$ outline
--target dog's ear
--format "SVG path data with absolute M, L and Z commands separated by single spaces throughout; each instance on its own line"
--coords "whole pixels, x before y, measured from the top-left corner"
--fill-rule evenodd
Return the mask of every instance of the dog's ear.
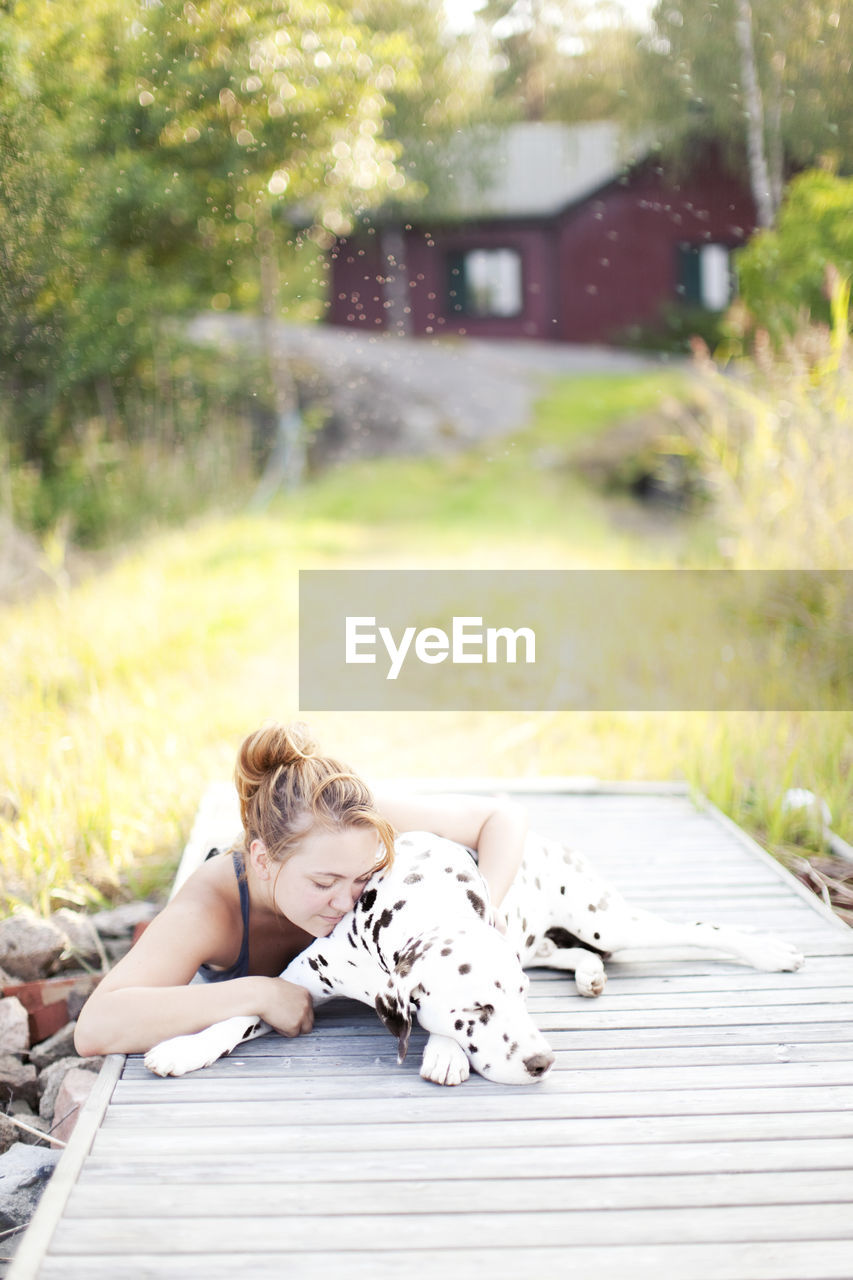
M 412 1024 L 411 1011 L 408 1002 L 397 993 L 388 997 L 381 995 L 376 997 L 375 1005 L 378 1016 L 390 1033 L 398 1039 L 398 1064 L 402 1064 L 406 1057 Z

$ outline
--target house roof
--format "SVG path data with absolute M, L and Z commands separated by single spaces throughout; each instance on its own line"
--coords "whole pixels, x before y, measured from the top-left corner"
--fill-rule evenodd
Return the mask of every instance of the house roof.
M 589 195 L 618 176 L 650 150 L 647 142 L 627 138 L 621 128 L 610 121 L 569 125 L 554 122 L 534 123 L 522 122 L 499 129 L 481 129 L 460 134 L 447 155 L 441 190 L 434 190 L 428 200 L 431 213 L 457 217 L 510 217 L 551 215 Z

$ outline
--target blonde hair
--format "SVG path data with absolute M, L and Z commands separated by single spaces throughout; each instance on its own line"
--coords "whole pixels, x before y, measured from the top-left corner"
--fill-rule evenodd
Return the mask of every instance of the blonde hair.
M 346 765 L 320 753 L 306 725 L 297 721 L 288 725 L 268 724 L 248 736 L 239 749 L 234 778 L 239 798 L 246 851 L 255 838 L 262 841 L 272 862 L 281 862 L 296 850 L 300 840 L 316 825 L 334 831 L 352 827 L 373 828 L 385 852 L 375 869 L 389 867 L 394 855 L 394 828 L 378 811 L 369 788 Z

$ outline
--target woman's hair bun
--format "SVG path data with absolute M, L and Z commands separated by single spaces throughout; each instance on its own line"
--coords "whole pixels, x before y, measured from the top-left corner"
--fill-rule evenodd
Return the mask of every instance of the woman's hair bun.
M 389 865 L 393 855 L 394 830 L 378 812 L 369 789 L 347 766 L 332 758 L 321 754 L 307 726 L 299 721 L 286 725 L 268 723 L 246 738 L 239 749 L 234 776 L 240 804 L 245 849 L 250 849 L 255 838 L 262 841 L 269 857 L 276 862 L 289 854 L 312 826 L 330 829 L 352 826 L 373 828 L 386 853 L 377 866 Z
M 316 754 L 317 746 L 307 726 L 299 721 L 288 725 L 274 724 L 265 725 L 245 739 L 239 751 L 235 771 L 235 782 L 243 812 L 244 826 L 246 821 L 245 807 L 263 784 L 271 784 L 274 789 L 277 776 L 281 770 Z

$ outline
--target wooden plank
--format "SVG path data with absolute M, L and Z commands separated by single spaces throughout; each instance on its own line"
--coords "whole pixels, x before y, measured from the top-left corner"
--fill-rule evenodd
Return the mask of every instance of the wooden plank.
M 663 1066 L 637 1067 L 627 1072 L 622 1068 L 600 1067 L 594 1070 L 579 1070 L 566 1066 L 559 1072 L 551 1073 L 541 1085 L 530 1085 L 541 1097 L 544 1092 L 548 1109 L 559 1106 L 565 1095 L 628 1091 L 635 1097 L 665 1091 L 669 1093 L 680 1091 L 697 1092 L 760 1089 L 764 1090 L 823 1089 L 832 1086 L 849 1086 L 849 1102 L 853 1105 L 849 1059 L 835 1062 L 741 1064 L 734 1073 L 730 1065 Z M 390 1075 L 383 1073 L 294 1078 L 286 1074 L 251 1078 L 252 1103 L 347 1099 L 363 1101 L 422 1098 L 426 1095 L 421 1077 L 411 1072 Z M 232 1102 L 235 1092 L 233 1079 L 222 1079 L 199 1072 L 190 1077 L 163 1080 L 158 1087 L 158 1100 L 153 1100 L 149 1081 L 121 1081 L 116 1087 L 113 1100 L 116 1107 L 147 1105 L 158 1108 L 182 1103 L 208 1105 Z M 476 1102 L 484 1097 L 505 1099 L 506 1086 L 478 1079 L 464 1086 Z
M 853 1111 L 823 1111 L 745 1112 L 727 1116 L 697 1108 L 689 1115 L 578 1116 L 567 1118 L 551 1115 L 543 1119 L 504 1119 L 499 1123 L 472 1117 L 438 1124 L 427 1120 L 379 1124 L 366 1128 L 358 1123 L 346 1126 L 315 1123 L 283 1123 L 265 1107 L 265 1123 L 240 1130 L 239 1147 L 245 1153 L 385 1151 L 493 1149 L 497 1151 L 531 1144 L 549 1147 L 672 1142 L 687 1143 L 830 1138 L 853 1140 Z M 110 1113 L 97 1135 L 92 1152 L 99 1158 L 158 1158 L 165 1161 L 193 1150 L 199 1158 L 228 1160 L 235 1150 L 235 1129 L 224 1122 L 226 1109 L 218 1107 L 211 1124 L 178 1126 L 150 1113 L 145 1125 L 120 1125 Z
M 505 1177 L 508 1163 L 514 1178 L 558 1176 L 590 1179 L 657 1174 L 696 1175 L 701 1180 L 712 1174 L 753 1173 L 790 1173 L 806 1199 L 817 1185 L 811 1175 L 817 1170 L 834 1184 L 838 1171 L 851 1171 L 850 1138 L 844 1137 L 783 1139 L 662 1143 L 657 1141 L 586 1145 L 514 1145 L 504 1160 L 496 1148 L 469 1147 L 462 1162 L 457 1148 L 388 1150 L 359 1149 L 357 1160 L 338 1150 L 251 1152 L 233 1146 L 227 1159 L 199 1156 L 192 1147 L 186 1152 L 172 1151 L 166 1159 L 155 1159 L 130 1145 L 121 1155 L 99 1156 L 96 1152 L 87 1161 L 78 1185 L 131 1184 L 138 1181 L 170 1184 L 196 1181 L 207 1184 L 257 1181 L 268 1183 L 432 1178 L 456 1180 L 469 1176 L 491 1181 Z
M 414 1257 L 410 1250 L 372 1251 L 372 1239 L 365 1238 L 346 1256 L 345 1273 L 341 1272 L 341 1254 L 322 1251 L 287 1258 L 285 1271 L 281 1252 L 251 1254 L 251 1280 L 311 1280 L 325 1280 L 345 1274 L 348 1280 L 397 1280 L 415 1270 L 419 1280 L 537 1280 L 541 1276 L 566 1274 L 599 1280 L 659 1280 L 663 1274 L 682 1280 L 835 1280 L 850 1280 L 849 1248 L 843 1244 L 821 1241 L 734 1244 L 714 1241 L 695 1245 L 576 1245 L 569 1248 L 467 1248 L 450 1250 L 437 1246 Z M 168 1257 L 141 1251 L 134 1255 L 134 1280 L 230 1280 L 247 1272 L 246 1254 L 234 1250 Z M 41 1274 L 42 1280 L 112 1280 L 127 1275 L 127 1254 L 120 1249 L 112 1255 L 64 1256 L 49 1260 Z
M 355 1108 L 351 1099 L 323 1099 L 323 1107 L 317 1107 L 315 1098 L 302 1096 L 287 1101 L 287 1121 L 317 1128 L 332 1126 L 359 1129 L 365 1126 L 397 1126 L 407 1123 L 438 1123 L 463 1117 L 468 1121 L 492 1121 L 556 1119 L 568 1105 L 574 1118 L 690 1116 L 698 1111 L 709 1117 L 794 1112 L 803 1113 L 853 1110 L 853 1085 L 827 1087 L 759 1088 L 728 1088 L 701 1090 L 701 1096 L 686 1088 L 655 1091 L 594 1092 L 537 1088 L 525 1089 L 523 1095 L 489 1094 L 470 1081 L 465 1089 L 440 1091 L 435 1085 L 428 1090 L 419 1080 L 411 1093 L 402 1082 L 397 1097 L 390 1087 L 386 1097 L 361 1099 Z M 224 1128 L 262 1127 L 270 1123 L 269 1101 L 234 1099 L 232 1094 L 224 1108 L 221 1101 L 183 1101 L 112 1106 L 103 1125 L 145 1130 L 154 1124 L 178 1128 L 217 1125 Z
M 850 1025 L 850 1006 L 829 1003 L 814 1007 L 795 1004 L 727 1007 L 723 1005 L 689 1010 L 661 1008 L 609 1010 L 606 995 L 598 1001 L 574 997 L 562 1011 L 540 1013 L 535 1020 L 542 1032 L 617 1028 L 682 1027 L 724 1027 L 777 1025 L 780 1021 L 790 1025 L 816 1023 Z M 374 1014 L 371 1021 L 354 1021 L 351 1025 L 347 1016 L 338 1016 L 317 1021 L 311 1035 L 314 1041 L 337 1038 L 345 1027 L 352 1037 L 368 1036 L 377 1038 L 378 1044 L 387 1043 L 387 1039 L 377 1027 Z
M 380 1179 L 310 1180 L 296 1172 L 283 1193 L 281 1178 L 269 1184 L 255 1174 L 246 1179 L 232 1177 L 229 1182 L 186 1181 L 164 1185 L 158 1177 L 145 1181 L 137 1176 L 111 1183 L 89 1182 L 76 1186 L 67 1204 L 66 1217 L 76 1219 L 121 1218 L 299 1217 L 323 1215 L 322 1206 L 345 1202 L 347 1215 L 468 1215 L 472 1206 L 483 1205 L 481 1177 L 405 1178 L 389 1164 Z M 853 1170 L 812 1170 L 805 1185 L 801 1173 L 738 1173 L 612 1177 L 561 1176 L 558 1172 L 518 1180 L 514 1161 L 503 1169 L 504 1177 L 489 1177 L 488 1204 L 489 1213 L 548 1212 L 603 1212 L 618 1204 L 620 1210 L 675 1208 L 713 1208 L 792 1204 L 842 1204 L 853 1199 Z
M 621 993 L 608 991 L 604 1000 L 606 1009 L 616 1011 L 623 1009 L 653 1011 L 660 1009 L 706 1009 L 715 994 L 731 1008 L 789 1006 L 796 1007 L 805 999 L 811 1008 L 819 1009 L 828 1005 L 845 1004 L 849 1015 L 853 1015 L 853 987 L 815 987 L 797 983 L 795 978 L 791 986 L 751 991 L 743 988 L 728 993 L 694 992 L 678 992 L 663 988 L 655 992 L 639 992 Z M 594 1002 L 572 991 L 549 990 L 545 995 L 534 989 L 526 1003 L 534 1017 L 540 1012 L 556 1013 L 575 1003 L 580 1007 L 592 1007 Z
M 295 1078 L 345 1077 L 349 1075 L 387 1079 L 387 1071 L 397 1065 L 390 1051 L 385 1059 L 378 1062 L 373 1054 L 349 1052 L 332 1055 L 301 1055 L 298 1059 L 250 1058 L 240 1061 L 220 1061 L 205 1069 L 206 1078 L 231 1081 L 232 1090 L 239 1088 L 241 1080 L 262 1078 L 279 1079 L 283 1074 Z M 686 1047 L 667 1045 L 665 1057 L 668 1067 L 697 1067 L 716 1066 L 730 1068 L 743 1064 L 767 1064 L 785 1062 L 810 1063 L 843 1062 L 849 1064 L 853 1055 L 849 1039 L 840 1043 L 821 1041 L 811 1044 L 778 1045 L 774 1038 L 772 1043 L 710 1046 L 704 1043 Z M 658 1065 L 661 1060 L 661 1046 L 647 1049 L 563 1049 L 551 1071 L 552 1076 L 567 1071 L 594 1072 L 601 1068 L 628 1070 Z M 147 1082 L 148 1072 L 141 1066 L 124 1072 L 124 1082 Z
M 549 1032 L 549 1042 L 558 1055 L 554 1070 L 558 1070 L 566 1054 L 582 1054 L 589 1050 L 600 1050 L 615 1054 L 630 1048 L 642 1049 L 658 1047 L 772 1045 L 784 1052 L 800 1043 L 834 1043 L 841 1048 L 853 1041 L 853 1024 L 820 1022 L 810 1024 L 774 1022 L 761 1026 L 749 1024 L 714 1027 L 702 1025 L 695 1027 L 643 1027 L 635 1029 L 627 1040 L 620 1027 L 599 1029 L 576 1028 Z M 318 1036 L 296 1041 L 267 1036 L 243 1044 L 232 1055 L 205 1069 L 206 1073 L 229 1073 L 250 1063 L 267 1061 L 271 1069 L 297 1069 L 301 1063 L 368 1060 L 383 1068 L 396 1067 L 396 1043 L 381 1030 L 372 1033 Z M 426 1041 L 423 1032 L 414 1031 L 410 1043 L 409 1054 L 402 1070 L 413 1069 Z M 125 1068 L 124 1079 L 151 1079 L 139 1057 Z
M 587 1211 L 433 1214 L 418 1216 L 378 1214 L 370 1220 L 371 1248 L 378 1253 L 388 1249 L 430 1250 L 440 1240 L 444 1248 L 465 1248 L 473 1241 L 488 1239 L 492 1248 L 595 1245 L 608 1236 L 624 1244 L 692 1243 L 715 1240 L 737 1242 L 813 1240 L 817 1239 L 853 1242 L 853 1218 L 846 1204 L 815 1204 L 803 1215 L 792 1213 L 789 1206 L 739 1206 L 708 1208 Z M 285 1254 L 311 1251 L 321 1244 L 325 1251 L 345 1253 L 364 1245 L 365 1221 L 361 1214 L 329 1213 L 320 1201 L 316 1217 L 239 1216 L 114 1219 L 101 1217 L 94 1223 L 65 1217 L 57 1229 L 51 1250 L 54 1255 L 124 1251 L 131 1255 L 156 1245 L 158 1251 L 175 1255 L 226 1250 L 239 1238 L 250 1270 L 252 1253 L 278 1250 Z

